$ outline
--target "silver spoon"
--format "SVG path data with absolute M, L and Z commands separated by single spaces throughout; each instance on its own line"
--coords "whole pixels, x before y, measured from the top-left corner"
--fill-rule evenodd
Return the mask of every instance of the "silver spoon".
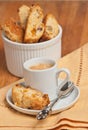
M 54 100 L 47 106 L 37 114 L 36 118 L 39 120 L 45 119 L 50 113 L 52 110 L 52 108 L 56 102 L 65 96 L 69 94 L 73 91 L 74 87 L 74 83 L 70 81 L 69 80 L 68 86 L 67 88 L 67 83 L 60 89 L 57 95 L 57 98 Z

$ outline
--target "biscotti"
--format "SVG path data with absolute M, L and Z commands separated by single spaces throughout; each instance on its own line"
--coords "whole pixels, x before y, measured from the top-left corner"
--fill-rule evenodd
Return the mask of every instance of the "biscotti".
M 49 40 L 55 37 L 56 37 L 59 32 L 58 23 L 55 17 L 53 17 L 55 16 L 51 14 L 47 14 L 44 20 L 45 29 L 42 37 L 43 40 Z
M 20 20 L 21 25 L 23 29 L 25 29 L 27 21 L 29 14 L 30 9 L 29 6 L 25 5 L 22 5 L 18 10 L 18 12 Z
M 2 27 L 3 30 L 7 38 L 15 42 L 23 43 L 21 42 L 23 42 L 23 38 L 24 32 L 20 25 L 16 23 L 13 19 L 10 19 L 7 21 L 6 22 Z
M 38 40 L 42 37 L 44 30 L 44 26 L 43 22 L 42 22 L 44 17 L 43 12 L 43 11 L 39 5 L 33 5 L 30 9 L 30 11 L 28 19 L 26 28 L 25 32 L 24 41 L 26 43 L 34 43 L 40 41 Z
M 44 14 L 43 9 L 37 4 L 35 4 L 31 6 L 23 5 L 17 9 L 18 11 L 19 20 L 18 18 L 17 21 L 18 22 L 14 22 L 9 20 L 8 21 L 9 24 L 5 23 L 3 30 L 4 30 L 5 34 L 6 37 L 12 41 L 17 42 L 21 42 L 25 44 L 33 44 L 38 43 L 49 40 L 57 36 L 59 32 L 59 28 L 58 23 L 54 15 L 49 13 L 45 17 Z M 18 25 L 14 23 L 19 23 Z
M 31 87 L 26 88 L 21 85 L 17 84 L 19 85 L 15 85 L 12 89 L 12 100 L 15 105 L 23 108 L 26 108 L 39 110 L 46 106 L 50 103 L 49 98 L 47 94 L 43 94 L 43 93 L 37 90 L 30 88 Z

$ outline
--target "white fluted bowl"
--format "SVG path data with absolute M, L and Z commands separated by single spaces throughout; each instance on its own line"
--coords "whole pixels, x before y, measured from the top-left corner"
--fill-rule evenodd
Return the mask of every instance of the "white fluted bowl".
M 52 58 L 50 59 L 58 60 L 61 56 L 61 43 L 62 33 L 62 29 L 60 25 L 57 27 L 59 27 L 59 31 L 58 35 L 54 38 L 50 40 L 43 42 L 32 44 L 26 44 L 14 42 L 6 38 L 4 34 L 2 34 L 2 37 L 4 45 L 5 54 L 7 67 L 9 71 L 10 72 L 14 75 L 19 77 L 23 77 L 23 63 L 27 60 L 32 58 L 41 57 Z

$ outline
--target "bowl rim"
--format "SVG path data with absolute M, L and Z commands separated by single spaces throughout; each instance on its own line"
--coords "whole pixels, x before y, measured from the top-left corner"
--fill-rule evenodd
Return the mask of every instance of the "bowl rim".
M 33 46 L 37 45 L 35 46 L 43 45 L 47 44 L 51 42 L 51 43 L 62 35 L 62 29 L 61 25 L 58 25 L 60 31 L 59 32 L 57 36 L 49 40 L 43 42 L 39 42 L 38 44 L 38 42 L 34 44 L 35 43 L 22 43 L 16 42 L 9 40 L 6 36 L 5 38 L 4 32 L 2 32 L 2 36 L 3 40 L 9 43 L 10 44 L 12 44 L 16 46 Z

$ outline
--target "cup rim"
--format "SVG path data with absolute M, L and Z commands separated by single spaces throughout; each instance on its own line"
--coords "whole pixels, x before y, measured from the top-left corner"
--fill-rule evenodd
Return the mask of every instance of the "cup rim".
M 23 63 L 23 67 L 26 71 L 35 72 L 41 72 L 49 70 L 51 70 L 56 67 L 56 63 L 55 60 L 47 58 L 41 57 L 37 57 L 39 58 L 32 58 L 28 60 L 27 60 Z M 34 64 L 37 60 L 38 61 L 40 62 L 39 63 L 44 61 L 48 63 L 50 62 L 50 63 L 54 65 L 49 68 L 38 70 L 40 69 L 33 69 L 35 70 L 28 68 L 28 63 L 31 62 Z M 29 65 L 29 68 L 31 65 L 33 64 Z M 37 62 L 37 63 L 38 63 L 38 62 Z
M 62 34 L 62 28 L 58 23 L 59 31 L 59 32 L 57 36 L 49 40 L 37 43 L 33 44 L 35 43 L 21 43 L 12 41 L 7 38 L 4 34 L 4 32 L 2 32 L 2 36 L 3 40 L 9 43 L 10 44 L 12 44 L 16 46 L 35 46 L 36 44 L 36 46 L 48 44 L 51 42 L 51 43 L 55 40 L 59 38 Z

